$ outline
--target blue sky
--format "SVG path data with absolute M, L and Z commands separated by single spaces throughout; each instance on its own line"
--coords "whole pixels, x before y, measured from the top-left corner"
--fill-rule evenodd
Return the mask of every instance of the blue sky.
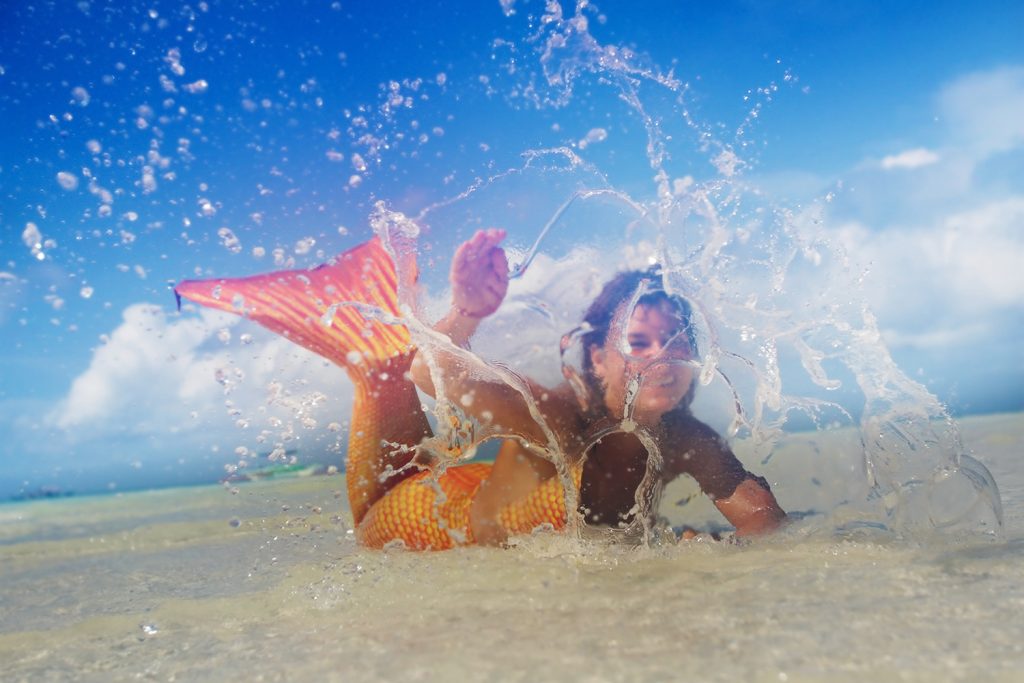
M 609 184 L 647 202 L 654 196 L 642 122 L 599 77 L 578 73 L 571 96 L 543 79 L 543 3 L 493 1 L 391 6 L 354 2 L 257 3 L 7 3 L 0 12 L 0 255 L 0 496 L 45 485 L 94 490 L 216 478 L 231 463 L 282 442 L 329 460 L 342 443 L 349 391 L 340 372 L 232 319 L 189 311 L 178 317 L 168 285 L 183 278 L 262 272 L 283 264 L 306 267 L 365 239 L 376 201 L 413 215 L 506 170 L 521 168 L 525 150 L 567 147 L 597 168 Z M 746 159 L 744 178 L 774 201 L 800 210 L 820 203 L 826 232 L 867 272 L 863 287 L 897 363 L 957 413 L 1024 409 L 1024 359 L 1016 342 L 1024 323 L 1024 55 L 1021 4 L 832 2 L 602 3 L 582 12 L 597 43 L 632 50 L 632 63 L 679 81 L 675 91 L 641 83 L 645 111 L 662 123 L 673 177 L 708 181 L 715 173 L 693 127 L 681 125 L 679 91 L 696 126 Z M 499 181 L 451 209 L 439 209 L 425 239 L 443 276 L 444 254 L 478 222 L 509 223 L 514 247 L 528 244 L 545 215 L 566 195 L 548 178 L 527 177 L 521 186 Z M 578 224 L 559 234 L 566 244 L 595 246 L 594 237 Z M 522 292 L 550 289 L 554 281 L 538 272 Z M 735 135 L 758 102 L 763 106 L 742 136 Z M 569 325 L 571 305 L 557 321 Z

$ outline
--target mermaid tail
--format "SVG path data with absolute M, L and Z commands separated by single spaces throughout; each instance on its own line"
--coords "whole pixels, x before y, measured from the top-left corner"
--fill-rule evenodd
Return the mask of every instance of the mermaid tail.
M 472 463 L 449 468 L 436 480 L 431 472 L 421 472 L 398 484 L 370 509 L 357 531 L 357 539 L 366 547 L 379 548 L 391 542 L 401 541 L 406 548 L 417 550 L 442 550 L 475 542 L 469 522 L 469 510 L 477 490 L 490 473 L 491 464 Z M 521 500 L 499 510 L 498 520 L 509 536 L 529 533 L 538 527 L 548 525 L 555 529 L 563 528 L 566 520 L 565 493 L 560 480 L 553 476 Z
M 343 367 L 356 386 L 350 427 L 346 467 L 348 496 L 355 521 L 358 525 L 371 505 L 398 482 L 418 471 L 410 465 L 414 447 L 431 432 L 414 385 L 405 377 L 413 356 L 408 328 L 364 315 L 355 304 L 368 304 L 384 314 L 397 317 L 397 279 L 394 264 L 377 237 L 338 256 L 333 261 L 310 270 L 281 271 L 245 278 L 182 282 L 174 289 L 177 295 L 209 307 L 243 315 Z M 395 444 L 382 454 L 382 443 Z
M 403 325 L 386 323 L 373 317 L 368 318 L 361 313 L 359 307 L 345 304 L 368 304 L 391 316 L 398 316 L 397 299 L 397 278 L 393 261 L 377 237 L 340 255 L 330 262 L 308 270 L 279 271 L 252 277 L 181 282 L 175 289 L 176 295 L 208 307 L 242 315 L 345 368 L 351 376 L 359 360 L 352 352 L 372 360 L 382 361 L 410 351 L 410 334 Z M 366 370 L 358 370 L 355 374 L 366 374 Z
M 490 470 L 490 465 L 477 463 L 447 468 L 439 475 L 411 463 L 417 446 L 432 434 L 413 383 L 406 378 L 414 353 L 407 328 L 363 313 L 367 304 L 387 316 L 398 317 L 396 269 L 377 237 L 312 270 L 282 271 L 244 278 L 181 282 L 175 289 L 176 295 L 206 306 L 242 315 L 345 368 L 355 387 L 346 465 L 347 492 L 359 540 L 365 545 L 378 548 L 398 539 L 411 549 L 444 549 L 474 541 L 468 521 L 471 500 Z M 499 519 L 510 535 L 525 533 L 544 523 L 561 529 L 566 519 L 563 488 L 557 478 L 547 481 L 521 501 L 502 510 Z M 405 269 L 414 279 L 415 268 Z

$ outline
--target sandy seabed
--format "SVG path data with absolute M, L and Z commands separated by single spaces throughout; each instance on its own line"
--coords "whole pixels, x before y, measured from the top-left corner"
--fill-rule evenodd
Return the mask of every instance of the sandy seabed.
M 960 423 L 967 449 L 991 469 L 1001 489 L 1005 518 L 1003 539 L 970 543 L 786 533 L 748 546 L 707 541 L 639 548 L 544 535 L 525 538 L 513 549 L 468 548 L 444 553 L 377 552 L 360 549 L 353 541 L 341 477 L 314 477 L 245 484 L 234 494 L 215 486 L 0 505 L 0 657 L 3 681 L 97 680 L 408 681 L 454 680 L 707 681 L 878 681 L 1023 680 L 1024 660 L 1024 413 L 967 418 Z M 826 505 L 836 487 L 800 487 L 799 481 L 845 476 L 846 464 L 783 451 L 763 468 L 788 509 Z M 676 512 L 688 493 L 670 489 L 662 505 Z M 781 472 L 794 469 L 801 475 L 788 484 Z M 687 515 L 707 516 L 695 502 Z

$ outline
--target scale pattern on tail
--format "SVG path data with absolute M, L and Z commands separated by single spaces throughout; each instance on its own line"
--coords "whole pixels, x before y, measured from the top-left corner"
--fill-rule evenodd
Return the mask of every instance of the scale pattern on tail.
M 474 463 L 447 468 L 436 480 L 432 472 L 423 471 L 397 485 L 374 506 L 357 529 L 357 538 L 364 545 L 375 549 L 400 540 L 407 549 L 424 550 L 442 550 L 475 542 L 469 523 L 469 511 L 473 497 L 490 472 L 491 465 L 484 463 Z M 560 480 L 556 477 L 544 482 L 522 500 L 504 507 L 499 513 L 499 521 L 510 536 L 528 533 L 541 526 L 548 525 L 555 529 L 564 528 L 566 519 L 565 492 Z M 577 483 L 579 474 L 574 471 Z
M 399 316 L 397 301 L 397 277 L 393 262 L 379 239 L 376 237 L 336 257 L 333 261 L 311 269 L 274 272 L 250 277 L 181 282 L 175 289 L 177 295 L 205 306 L 244 316 L 347 369 L 353 364 L 348 353 L 356 350 L 369 358 L 382 360 L 410 351 L 410 334 L 405 326 L 365 317 L 352 303 L 367 304 L 393 316 Z

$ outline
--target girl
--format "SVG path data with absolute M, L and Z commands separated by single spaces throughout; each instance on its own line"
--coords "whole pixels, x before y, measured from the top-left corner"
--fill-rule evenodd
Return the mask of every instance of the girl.
M 652 507 L 664 485 L 684 473 L 692 475 L 741 537 L 776 529 L 785 516 L 764 480 L 747 472 L 721 438 L 709 427 L 693 417 L 695 339 L 690 324 L 690 308 L 685 300 L 668 295 L 660 288 L 660 279 L 654 271 L 621 273 L 608 282 L 584 315 L 583 402 L 568 382 L 551 391 L 529 382 L 530 393 L 539 399 L 537 407 L 571 465 L 582 465 L 578 506 L 588 524 L 623 526 L 636 521 L 638 500 Z M 494 423 L 513 426 L 521 438 L 505 440 L 493 467 L 474 496 L 468 515 L 473 538 L 480 543 L 504 543 L 510 530 L 501 522 L 501 510 L 522 500 L 557 476 L 555 466 L 529 446 L 544 443 L 546 437 L 520 399 L 503 384 L 475 382 L 451 354 L 441 353 L 439 359 L 448 395 L 460 396 L 473 391 L 473 411 L 492 414 Z M 450 274 L 453 300 L 451 310 L 435 327 L 457 346 L 467 346 L 481 319 L 497 310 L 508 289 L 508 265 L 499 243 L 506 236 L 503 230 L 480 231 L 456 251 Z M 638 425 L 653 434 L 663 462 L 653 473 L 648 466 L 648 448 L 631 432 Z M 423 391 L 434 394 L 429 375 L 421 361 L 413 363 L 413 378 Z M 638 393 L 627 401 L 630 379 L 642 375 Z M 594 434 L 586 441 L 577 435 Z
M 721 438 L 691 414 L 696 350 L 688 303 L 663 291 L 655 271 L 621 273 L 608 283 L 584 315 L 582 374 L 551 390 L 507 372 L 503 382 L 482 379 L 478 362 L 465 351 L 481 320 L 498 310 L 508 290 L 508 264 L 500 243 L 505 231 L 493 229 L 478 232 L 456 250 L 451 269 L 452 307 L 433 329 L 453 342 L 427 355 L 412 347 L 407 328 L 384 319 L 398 315 L 396 271 L 391 257 L 376 238 L 311 271 L 290 271 L 240 279 L 181 283 L 175 293 L 202 304 L 242 314 L 343 366 L 356 385 L 346 464 L 348 494 L 359 541 L 373 548 L 397 542 L 414 549 L 443 549 L 469 543 L 498 544 L 543 525 L 559 529 L 567 524 L 567 499 L 590 525 L 636 528 L 651 516 L 664 484 L 684 473 L 692 475 L 741 537 L 777 529 L 785 517 L 765 481 L 747 472 Z M 415 389 L 436 395 L 433 377 L 443 378 L 444 395 L 464 397 L 464 410 L 472 420 L 453 417 L 453 442 L 440 443 L 432 435 Z M 472 439 L 473 419 L 485 431 L 505 437 L 493 466 L 479 462 L 451 467 L 436 451 L 457 449 L 459 436 Z M 562 481 L 573 482 L 568 497 Z

